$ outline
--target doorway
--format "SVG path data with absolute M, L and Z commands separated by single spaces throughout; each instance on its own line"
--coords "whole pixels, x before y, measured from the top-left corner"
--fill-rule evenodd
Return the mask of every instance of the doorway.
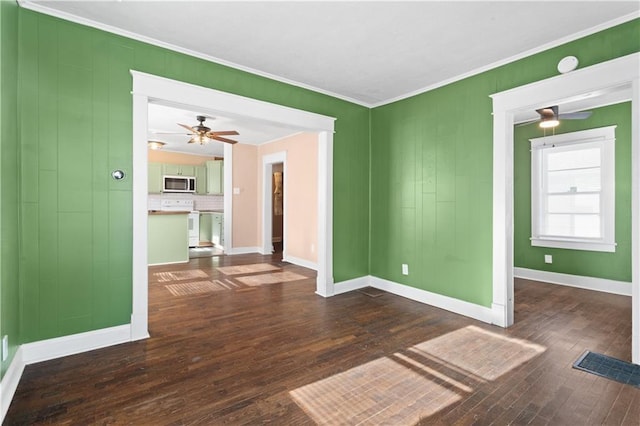
M 272 191 L 272 236 L 273 254 L 283 254 L 284 238 L 283 232 L 284 220 L 284 205 L 283 201 L 284 193 L 284 174 L 283 163 L 277 163 L 272 165 L 272 177 L 271 181 Z
M 334 118 L 240 96 L 132 70 L 133 82 L 133 206 L 133 267 L 131 341 L 149 337 L 148 326 L 147 209 L 147 147 L 148 105 L 150 101 L 178 107 L 193 108 L 214 115 L 218 114 L 233 118 L 244 117 L 317 134 L 318 144 L 318 228 L 316 293 L 324 297 L 332 296 L 334 292 L 332 265 L 332 250 L 333 218 L 332 191 L 333 184 L 332 173 Z M 224 170 L 224 185 L 226 193 L 233 194 L 233 153 L 230 145 L 225 143 L 224 156 L 228 163 Z M 233 249 L 233 208 L 232 197 L 224 197 L 225 220 L 224 227 L 228 245 Z
M 623 91 L 632 104 L 632 262 L 632 362 L 640 364 L 640 261 L 637 253 L 640 248 L 640 168 L 640 53 L 630 55 L 492 95 L 493 103 L 493 260 L 493 289 L 492 322 L 506 328 L 514 323 L 513 235 L 513 128 L 515 115 L 521 111 L 532 110 L 541 105 L 558 105 L 568 102 L 606 96 L 614 92 Z
M 284 190 L 286 183 L 286 169 L 287 155 L 286 150 L 272 154 L 266 155 L 262 158 L 262 225 L 262 254 L 281 253 L 283 259 L 286 259 L 286 237 L 287 233 L 286 226 L 287 205 L 286 198 L 287 194 Z

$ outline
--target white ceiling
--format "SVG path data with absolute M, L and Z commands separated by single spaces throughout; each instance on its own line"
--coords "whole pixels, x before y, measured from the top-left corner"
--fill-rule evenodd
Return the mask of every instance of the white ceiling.
M 122 0 L 97 1 L 20 0 L 22 6 L 94 26 L 298 85 L 370 106 L 383 104 L 532 53 L 553 45 L 639 16 L 640 1 L 449 1 L 371 2 L 367 1 L 301 2 L 162 1 L 158 2 Z

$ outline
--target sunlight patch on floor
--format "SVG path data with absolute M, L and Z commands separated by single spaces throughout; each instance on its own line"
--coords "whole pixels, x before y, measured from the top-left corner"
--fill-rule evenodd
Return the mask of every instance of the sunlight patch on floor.
M 220 272 L 226 275 L 235 275 L 255 273 L 272 271 L 281 269 L 269 263 L 259 263 L 257 264 L 252 264 L 232 266 L 221 267 L 215 268 Z
M 506 373 L 521 365 L 545 351 L 545 347 L 525 340 L 508 337 L 474 326 L 468 326 L 414 346 L 409 349 L 412 353 L 421 354 L 430 359 L 436 359 L 443 364 L 455 366 L 471 375 L 487 380 L 494 380 Z
M 352 424 L 372 425 L 385 424 L 401 425 L 415 424 L 421 419 L 429 416 L 460 399 L 459 394 L 436 383 L 423 374 L 388 358 L 381 358 L 308 385 L 301 387 L 290 392 L 294 401 L 317 423 L 323 425 Z
M 271 284 L 287 282 L 300 280 L 304 280 L 308 277 L 292 272 L 287 271 L 281 272 L 267 274 L 255 275 L 234 278 L 246 285 L 251 286 L 257 286 L 267 284 Z

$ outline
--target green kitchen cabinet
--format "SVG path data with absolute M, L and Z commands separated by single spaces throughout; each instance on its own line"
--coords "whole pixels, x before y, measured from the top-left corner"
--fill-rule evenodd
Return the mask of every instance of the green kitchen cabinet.
M 195 166 L 196 188 L 196 194 L 203 195 L 207 194 L 207 179 L 206 166 Z
M 214 195 L 222 195 L 224 192 L 224 164 L 223 160 L 215 160 L 206 162 L 207 184 L 207 194 Z
M 213 245 L 220 248 L 224 248 L 224 213 L 211 213 L 212 220 L 211 229 L 211 241 Z
M 180 176 L 195 176 L 195 166 L 191 165 L 172 164 L 168 163 L 163 163 L 163 175 Z
M 188 214 L 150 214 L 148 217 L 148 264 L 152 265 L 178 263 L 185 263 L 189 261 L 189 247 Z
M 199 239 L 201 242 L 205 242 L 209 243 L 212 242 L 212 219 L 213 213 L 200 213 L 199 230 Z
M 150 162 L 148 165 L 148 193 L 161 193 L 162 189 L 163 164 L 159 163 Z

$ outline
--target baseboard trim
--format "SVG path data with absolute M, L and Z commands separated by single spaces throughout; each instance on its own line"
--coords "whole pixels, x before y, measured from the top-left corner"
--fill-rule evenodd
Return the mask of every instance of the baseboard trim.
M 394 294 L 403 297 L 465 316 L 487 323 L 492 323 L 493 317 L 493 313 L 491 308 L 486 307 L 446 296 L 401 284 L 373 276 L 370 276 L 370 283 L 371 286 Z
M 147 265 L 149 266 L 158 266 L 165 265 L 180 264 L 184 264 L 189 262 L 189 259 L 188 259 L 184 261 L 166 262 L 162 263 L 151 263 Z
M 233 247 L 235 248 L 231 248 L 225 252 L 225 254 L 230 255 L 245 254 L 249 254 L 256 253 L 263 254 L 261 249 L 258 247 Z
M 625 282 L 599 278 L 573 275 L 561 273 L 545 271 L 535 270 L 524 268 L 514 267 L 514 277 L 531 280 L 591 290 L 621 295 L 628 296 L 632 296 L 632 286 L 630 282 Z
M 334 284 L 334 290 L 333 295 L 341 294 L 355 290 L 367 287 L 370 285 L 370 276 L 365 276 L 340 282 Z
M 287 255 L 285 259 L 283 256 L 283 261 L 285 261 L 291 263 L 295 265 L 300 266 L 317 271 L 317 263 L 313 262 L 303 259 Z
M 19 346 L 0 384 L 0 423 L 4 421 L 4 419 L 18 386 L 26 364 L 24 362 L 22 354 L 22 347 Z
M 123 325 L 81 333 L 50 339 L 24 344 L 21 346 L 24 363 L 27 365 L 34 363 L 80 353 L 131 341 L 131 328 L 130 324 Z

